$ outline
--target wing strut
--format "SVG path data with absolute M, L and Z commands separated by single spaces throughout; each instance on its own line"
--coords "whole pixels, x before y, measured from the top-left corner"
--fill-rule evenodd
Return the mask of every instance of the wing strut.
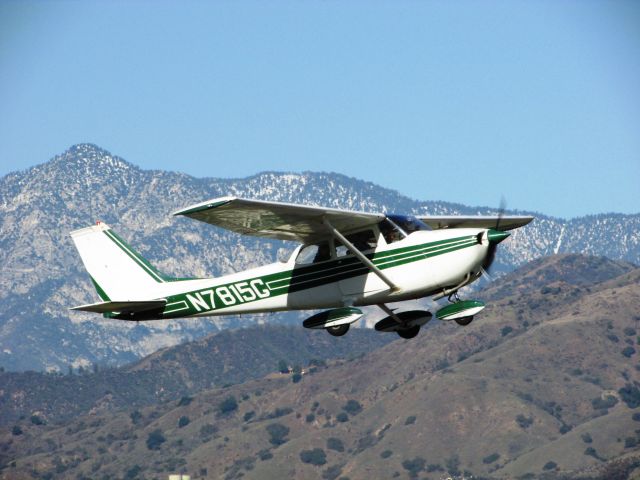
M 323 223 L 331 232 L 335 238 L 336 238 L 349 250 L 367 267 L 391 288 L 392 291 L 398 291 L 400 288 L 391 281 L 377 266 L 362 253 L 350 242 L 325 218 L 323 218 Z

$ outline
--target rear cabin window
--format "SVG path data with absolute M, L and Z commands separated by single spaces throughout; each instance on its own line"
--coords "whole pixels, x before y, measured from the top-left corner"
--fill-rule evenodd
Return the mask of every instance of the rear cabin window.
M 308 245 L 302 248 L 298 254 L 295 261 L 296 264 L 303 264 L 301 265 L 316 263 L 331 259 L 331 250 L 328 242 L 323 242 L 321 243 L 312 245 Z
M 377 244 L 377 236 L 372 229 L 359 232 L 348 235 L 344 237 L 359 250 L 362 252 L 376 248 Z M 336 257 L 342 257 L 352 253 L 340 242 L 336 240 L 335 242 L 336 248 Z

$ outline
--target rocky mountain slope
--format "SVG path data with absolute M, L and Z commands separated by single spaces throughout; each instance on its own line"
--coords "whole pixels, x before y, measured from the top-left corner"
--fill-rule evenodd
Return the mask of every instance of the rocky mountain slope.
M 68 365 L 90 367 L 94 363 L 115 365 L 135 360 L 160 348 L 203 336 L 219 329 L 248 323 L 280 322 L 299 323 L 300 313 L 260 316 L 133 324 L 105 320 L 93 315 L 69 312 L 68 307 L 98 300 L 67 233 L 71 230 L 89 225 L 98 219 L 108 223 L 160 269 L 171 275 L 184 276 L 218 275 L 273 261 L 281 251 L 292 247 L 283 243 L 244 237 L 187 219 L 170 217 L 170 212 L 196 202 L 223 195 L 231 195 L 372 211 L 385 211 L 426 214 L 492 214 L 490 208 L 466 206 L 434 201 L 416 201 L 373 184 L 331 173 L 262 173 L 246 179 L 195 178 L 179 173 L 143 170 L 93 145 L 77 145 L 46 163 L 21 172 L 14 172 L 0 179 L 0 306 L 0 366 L 10 370 L 41 369 L 67 370 Z M 640 262 L 640 215 L 609 214 L 566 220 L 536 215 L 534 223 L 516 232 L 500 251 L 495 271 L 508 271 L 533 259 L 554 253 L 582 252 L 636 263 Z
M 396 340 L 361 357 L 321 365 L 295 382 L 291 376 L 271 376 L 228 387 L 206 390 L 190 398 L 116 412 L 95 411 L 61 425 L 42 425 L 39 418 L 27 417 L 0 431 L 3 458 L 0 478 L 164 478 L 170 473 L 189 473 L 194 478 L 325 478 L 463 478 L 598 478 L 636 478 L 640 464 L 640 362 L 637 351 L 640 337 L 640 269 L 621 262 L 564 254 L 539 260 L 497 281 L 483 293 L 492 305 L 468 327 L 436 322 L 413 340 Z M 162 364 L 172 359 L 157 357 Z

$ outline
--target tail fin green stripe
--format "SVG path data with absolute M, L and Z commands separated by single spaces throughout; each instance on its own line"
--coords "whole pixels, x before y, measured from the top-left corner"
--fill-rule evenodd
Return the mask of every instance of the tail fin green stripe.
M 90 274 L 90 278 L 100 298 L 104 301 L 111 301 L 111 300 L 106 293 L 95 280 Z
M 111 230 L 105 230 L 104 233 L 144 270 L 155 280 L 159 283 L 161 283 L 173 280 L 166 276 L 159 271 L 130 246 L 121 238 Z

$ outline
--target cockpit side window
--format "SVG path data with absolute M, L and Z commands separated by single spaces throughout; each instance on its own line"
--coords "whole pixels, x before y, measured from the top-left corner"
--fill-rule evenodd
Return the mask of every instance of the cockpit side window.
M 362 252 L 376 248 L 377 244 L 377 236 L 374 232 L 374 230 L 367 230 L 344 236 L 348 241 L 354 245 L 358 250 Z M 337 240 L 335 241 L 336 249 L 336 257 L 342 257 L 351 253 L 342 243 Z
M 378 224 L 380 231 L 387 244 L 391 244 L 404 238 L 403 234 L 396 225 L 387 219 L 386 219 Z
M 295 261 L 296 264 L 305 265 L 325 261 L 331 259 L 331 249 L 328 242 L 322 242 L 318 244 L 308 245 L 302 248 L 298 254 Z

